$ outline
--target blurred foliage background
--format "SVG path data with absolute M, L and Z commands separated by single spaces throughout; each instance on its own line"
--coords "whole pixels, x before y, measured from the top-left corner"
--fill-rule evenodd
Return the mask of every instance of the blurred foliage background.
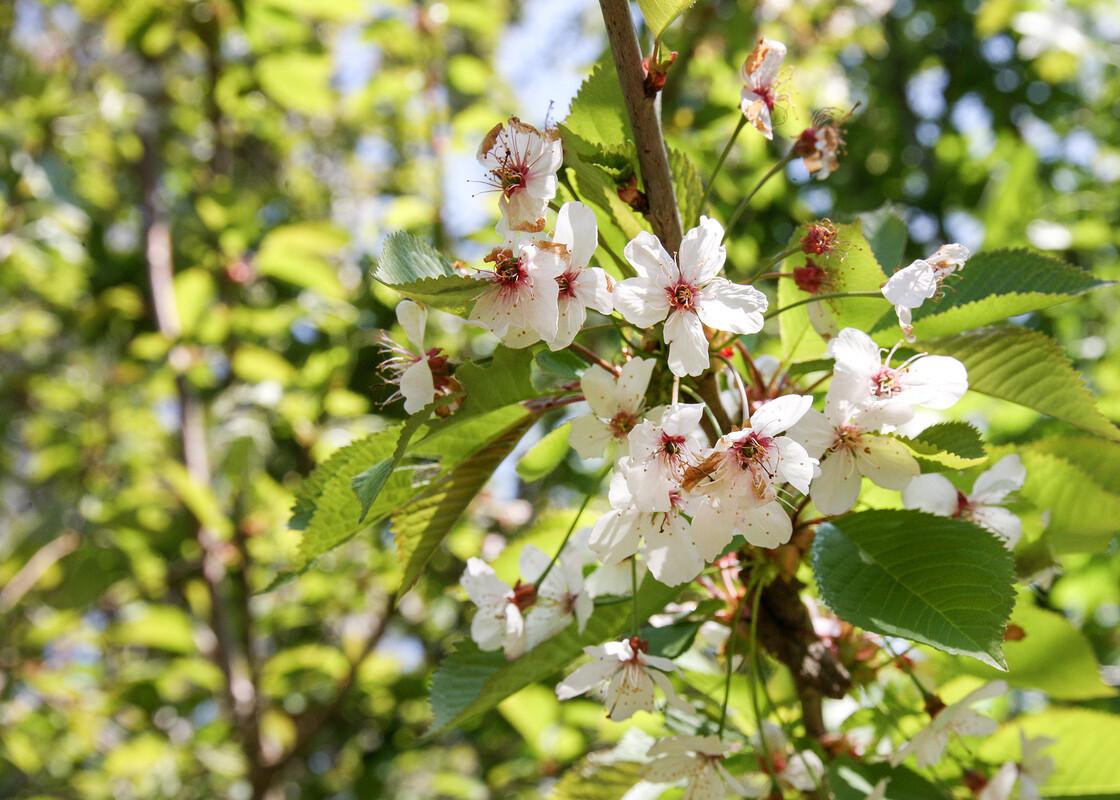
M 485 131 L 512 112 L 535 124 L 558 119 L 605 46 L 597 3 L 542 0 L 330 0 L 16 0 L 0 4 L 0 573 L 0 796 L 112 798 L 302 797 L 504 798 L 545 796 L 551 781 L 594 742 L 618 738 L 593 702 L 558 704 L 549 690 L 525 689 L 471 729 L 426 741 L 428 676 L 465 624 L 457 580 L 467 555 L 498 552 L 508 536 L 549 528 L 587 476 L 566 464 L 545 487 L 522 487 L 505 467 L 391 619 L 383 614 L 398 569 L 385 531 L 368 531 L 322 559 L 316 570 L 269 592 L 262 591 L 292 562 L 295 540 L 287 525 L 295 486 L 330 451 L 402 414 L 377 374 L 376 330 L 392 325 L 393 293 L 370 282 L 367 272 L 386 233 L 409 229 L 470 263 L 493 241 L 494 198 L 476 194 L 474 150 Z M 798 162 L 762 190 L 746 223 L 731 235 L 729 262 L 742 268 L 783 247 L 796 220 L 845 219 L 888 202 L 909 222 L 908 258 L 923 255 L 945 240 L 979 248 L 1031 245 L 1111 280 L 1120 278 L 1120 9 L 1111 0 L 1007 0 L 701 1 L 667 32 L 665 42 L 680 53 L 662 100 L 667 137 L 708 174 L 738 118 L 739 67 L 759 31 L 788 42 L 791 54 L 778 138 L 796 136 L 815 108 L 856 109 L 841 170 L 825 182 L 809 181 Z M 1019 321 L 1057 337 L 1097 394 L 1106 416 L 1120 419 L 1120 300 L 1110 289 Z M 1106 553 L 1068 557 L 1046 601 L 1085 631 L 1114 685 L 1120 660 L 1120 559 L 1115 540 Z M 723 218 L 784 149 L 745 133 L 714 186 L 717 215 Z M 998 444 L 1027 442 L 1050 424 L 1022 408 L 972 398 L 962 412 Z M 459 328 L 445 326 L 437 345 L 476 347 Z

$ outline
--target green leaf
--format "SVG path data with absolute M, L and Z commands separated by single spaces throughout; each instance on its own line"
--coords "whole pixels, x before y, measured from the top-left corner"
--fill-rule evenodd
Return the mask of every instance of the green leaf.
M 260 274 L 315 291 L 327 297 L 338 298 L 345 296 L 345 292 L 339 280 L 336 266 L 331 262 L 347 243 L 349 238 L 346 232 L 327 222 L 308 222 L 277 227 L 265 235 L 253 264 Z
M 650 230 L 648 221 L 618 197 L 618 186 L 614 177 L 601 166 L 582 156 L 569 147 L 565 153 L 565 164 L 570 182 L 574 186 L 577 197 L 591 207 L 595 214 L 600 235 L 609 248 L 620 257 L 627 243 L 641 230 Z M 621 274 L 614 263 L 601 260 L 598 264 L 617 276 Z
M 577 765 L 567 770 L 561 778 L 549 796 L 551 800 L 621 800 L 642 778 L 645 765 L 632 761 L 619 761 L 608 763 L 597 763 L 585 759 Z
M 927 301 L 913 313 L 915 334 L 921 340 L 949 335 L 977 328 L 1027 312 L 1046 308 L 1061 303 L 1090 290 L 1109 284 L 1096 278 L 1091 274 L 1050 257 L 1024 249 L 1007 249 L 980 253 L 972 257 L 963 269 L 949 279 L 939 296 Z M 897 324 L 893 314 L 885 315 L 873 329 L 891 331 Z
M 917 773 L 903 766 L 893 768 L 886 762 L 871 763 L 856 760 L 848 756 L 842 756 L 829 764 L 828 783 L 835 800 L 864 800 L 880 780 L 889 779 L 883 800 L 946 800 L 944 792 Z
M 528 349 L 511 349 L 499 344 L 488 364 L 469 362 L 457 368 L 455 376 L 462 386 L 465 394 L 464 406 L 455 416 L 468 416 L 479 413 L 484 413 L 517 402 L 537 397 L 539 393 L 533 384 L 531 377 L 532 351 Z
M 908 226 L 893 205 L 887 204 L 873 211 L 863 213 L 859 215 L 865 235 L 873 253 L 884 274 L 889 275 L 902 264 L 908 239 Z
M 980 745 L 979 755 L 990 763 L 1017 761 L 1021 754 L 1020 731 L 1030 737 L 1046 736 L 1057 740 L 1044 752 L 1054 760 L 1056 769 L 1042 787 L 1044 797 L 1114 798 L 1120 795 L 1120 759 L 1116 759 L 1116 743 L 1120 741 L 1120 715 L 1078 708 L 1051 708 L 1040 713 L 1019 717 L 999 730 Z
M 639 0 L 638 4 L 649 28 L 655 38 L 660 38 L 664 31 L 677 17 L 694 4 L 697 0 Z
M 581 654 L 583 647 L 602 644 L 621 635 L 632 621 L 632 604 L 628 602 L 598 606 L 581 636 L 574 624 L 514 661 L 508 662 L 501 652 L 481 652 L 472 641 L 464 641 L 440 664 L 433 679 L 431 693 L 434 721 L 429 735 L 461 725 L 494 707 L 506 697 L 532 683 L 545 680 L 564 669 Z M 647 576 L 639 590 L 639 614 L 643 619 L 659 611 L 678 594 L 679 588 L 667 587 Z
M 386 284 L 404 296 L 426 306 L 461 316 L 466 317 L 473 308 L 474 302 L 487 285 L 486 281 L 457 275 L 434 278 L 429 278 L 402 284 Z
M 395 232 L 387 237 L 384 243 L 373 274 L 374 278 L 391 286 L 407 284 L 423 280 L 458 276 L 451 261 L 425 241 L 405 232 Z
M 543 349 L 535 354 L 531 368 L 531 383 L 534 389 L 543 393 L 551 391 L 568 384 L 578 382 L 581 373 L 587 366 L 586 362 L 568 350 L 553 351 L 548 349 Z
M 832 253 L 813 257 L 814 262 L 826 271 L 829 281 L 822 293 L 878 291 L 884 282 L 883 274 L 858 223 L 838 226 L 837 247 Z M 784 312 L 778 317 L 783 360 L 798 361 L 819 358 L 825 350 L 824 343 L 811 327 L 808 305 L 803 305 Z M 869 330 L 888 307 L 882 297 L 858 297 L 820 301 L 817 308 L 835 319 L 838 328 L 855 327 L 861 330 Z M 783 308 L 811 296 L 789 279 L 779 279 L 776 308 Z M 806 256 L 799 252 L 782 263 L 781 270 L 787 273 L 805 264 Z M 804 228 L 798 228 L 791 239 L 790 246 L 795 246 L 804 234 Z
M 334 106 L 335 98 L 330 86 L 330 81 L 333 70 L 330 55 L 291 51 L 262 56 L 256 63 L 256 74 L 264 92 L 280 105 L 294 111 L 310 115 L 327 114 Z
M 1014 602 L 1012 558 L 1000 541 L 988 531 L 966 522 L 917 512 L 873 510 L 843 517 L 819 527 L 812 549 L 813 569 L 823 601 L 845 620 L 871 631 L 907 638 L 953 653 L 970 656 L 996 667 L 1005 667 L 1001 650 L 1002 634 Z
M 1082 700 L 1115 696 L 1117 692 L 1101 680 L 1097 658 L 1087 638 L 1062 615 L 1037 607 L 1029 593 L 1021 591 L 1011 622 L 1024 630 L 1024 639 L 1004 642 L 1004 652 L 1009 670 L 1005 675 L 973 661 L 965 661 L 953 666 L 966 673 L 989 679 L 1001 677 L 1014 687 L 1044 691 L 1052 698 L 1060 700 Z
M 533 417 L 525 416 L 457 466 L 428 490 L 393 513 L 390 526 L 404 575 L 398 592 L 402 594 L 414 585 L 425 565 L 471 501 L 501 463 L 512 450 L 533 421 Z
M 567 422 L 545 435 L 529 449 L 517 464 L 516 472 L 525 482 L 530 483 L 543 479 L 558 467 L 564 461 L 569 449 L 568 441 L 571 425 Z
M 1047 512 L 1046 540 L 1054 553 L 1100 552 L 1105 550 L 1117 531 L 1116 519 L 1120 519 L 1120 493 L 1117 489 L 1117 467 L 1120 463 L 1120 445 L 1097 438 L 1085 436 L 1063 436 L 1045 439 L 1016 449 L 1023 461 L 1028 476 L 1020 494 L 1039 509 Z
M 704 623 L 703 619 L 690 620 L 685 619 L 660 627 L 655 627 L 648 625 L 641 627 L 640 637 L 648 642 L 651 654 L 673 659 L 677 658 L 690 648 L 700 627 Z
M 597 62 L 572 101 L 569 115 L 561 125 L 567 150 L 574 148 L 585 154 L 593 154 L 596 150 L 609 151 L 632 150 L 632 140 L 626 108 L 612 57 L 608 52 Z
M 965 422 L 954 421 L 932 425 L 913 438 L 897 437 L 902 441 L 918 456 L 924 472 L 966 469 L 984 463 L 987 457 L 980 432 L 973 426 Z
M 694 165 L 687 155 L 671 147 L 668 152 L 670 168 L 683 227 L 687 230 L 697 224 L 703 209 L 701 205 L 704 190 L 702 180 Z
M 966 366 L 971 390 L 1019 404 L 1113 440 L 1120 441 L 1120 430 L 1097 410 L 1094 399 L 1064 353 L 1054 341 L 1043 334 L 1016 326 L 999 326 L 928 342 L 921 348 L 927 351 L 955 357 Z
M 370 508 L 392 472 L 395 462 L 390 458 L 381 461 L 359 474 L 352 480 L 351 485 L 361 504 L 361 512 L 358 522 L 364 522 Z

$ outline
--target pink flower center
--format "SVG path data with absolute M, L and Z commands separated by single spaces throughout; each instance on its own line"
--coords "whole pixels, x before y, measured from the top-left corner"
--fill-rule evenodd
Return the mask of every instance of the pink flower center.
M 761 468 L 773 442 L 772 438 L 758 435 L 752 432 L 748 436 L 731 446 L 731 450 L 740 469 L 747 470 L 754 468 Z
M 903 388 L 898 371 L 886 366 L 884 366 L 871 376 L 871 391 L 874 396 L 881 399 L 890 398 L 896 396 L 902 392 Z
M 695 309 L 695 304 L 700 289 L 682 280 L 675 285 L 665 289 L 671 308 L 691 311 Z
M 559 289 L 559 297 L 572 299 L 575 298 L 575 282 L 578 277 L 578 273 L 570 271 L 564 273 L 556 278 Z
M 684 449 L 685 437 L 677 435 L 672 435 L 662 432 L 661 436 L 660 449 L 658 455 L 664 462 L 670 465 L 675 465 L 681 460 Z
M 862 436 L 862 432 L 857 426 L 845 424 L 839 427 L 836 432 L 836 437 L 830 451 L 836 451 L 842 449 L 852 450 L 859 447 Z
M 768 86 L 761 86 L 754 89 L 755 94 L 759 96 L 767 107 L 768 109 L 773 110 L 776 101 L 776 97 L 773 93 L 772 87 Z
M 495 272 L 498 283 L 507 287 L 511 287 L 517 284 L 526 274 L 520 258 L 510 256 L 497 262 Z
M 613 437 L 620 440 L 625 439 L 636 424 L 637 420 L 634 415 L 626 411 L 619 411 L 608 423 Z

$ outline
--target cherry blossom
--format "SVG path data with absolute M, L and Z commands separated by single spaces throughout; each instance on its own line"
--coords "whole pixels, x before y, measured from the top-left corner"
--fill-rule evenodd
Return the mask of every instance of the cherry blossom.
M 866 477 L 885 489 L 902 490 L 919 472 L 919 466 L 911 453 L 902 442 L 878 433 L 886 421 L 879 410 L 859 409 L 835 400 L 830 390 L 824 414 L 810 408 L 788 435 L 803 445 L 808 453 L 820 461 L 819 474 L 811 481 L 810 494 L 813 502 L 821 513 L 828 515 L 844 513 L 854 506 L 860 491 L 862 477 Z
M 572 419 L 569 442 L 582 458 L 596 458 L 604 455 L 607 445 L 613 441 L 618 446 L 620 455 L 627 455 L 627 435 L 640 421 L 650 378 L 657 361 L 653 359 L 634 358 L 628 361 L 617 376 L 600 366 L 592 364 L 581 377 L 581 388 L 592 413 Z
M 587 544 L 607 566 L 619 564 L 638 553 L 640 542 L 645 542 L 644 556 L 649 569 L 658 581 L 671 586 L 689 582 L 703 570 L 704 561 L 697 549 L 691 524 L 685 515 L 682 496 L 679 492 L 670 491 L 668 500 L 669 510 L 665 512 L 644 511 L 635 506 L 624 472 L 615 472 L 612 478 L 609 494 L 612 509 L 598 519 Z
M 760 37 L 742 67 L 741 72 L 744 85 L 741 92 L 741 110 L 751 124 L 768 139 L 773 139 L 772 112 L 778 99 L 775 84 L 778 74 L 787 51 L 783 43 L 770 39 Z
M 647 511 L 669 512 L 672 506 L 670 498 L 673 492 L 678 492 L 687 467 L 694 465 L 698 461 L 700 431 L 699 424 L 704 408 L 702 404 L 681 404 L 667 408 L 661 413 L 659 420 L 647 419 L 633 428 L 628 436 L 629 456 L 618 460 L 617 468 L 624 474 L 635 507 Z
M 839 156 L 844 147 L 843 131 L 837 123 L 825 120 L 803 130 L 794 144 L 793 149 L 794 153 L 801 158 L 807 171 L 822 181 L 839 168 Z
M 517 583 L 515 587 L 511 587 L 496 576 L 493 569 L 481 559 L 472 557 L 468 561 L 460 582 L 478 609 L 471 623 L 471 637 L 482 651 L 503 650 L 507 659 L 516 659 L 526 650 L 524 610 L 536 600 L 536 591 L 532 584 Z
M 417 349 L 416 354 L 400 346 L 386 336 L 382 338 L 383 345 L 391 355 L 380 368 L 390 374 L 399 387 L 398 393 L 394 397 L 403 397 L 405 412 L 411 414 L 416 413 L 433 402 L 437 395 L 446 395 L 458 389 L 458 383 L 451 376 L 448 358 L 437 348 L 424 350 L 424 334 L 427 318 L 427 309 L 411 300 L 400 301 L 396 309 L 397 318 L 408 339 Z
M 526 614 L 525 623 L 526 645 L 529 650 L 568 627 L 574 619 L 581 634 L 594 609 L 592 598 L 584 591 L 582 570 L 583 560 L 575 550 L 563 552 L 549 571 L 549 564 L 552 558 L 533 545 L 525 545 L 520 557 L 520 569 L 523 580 L 537 584 L 536 599 Z M 547 569 L 547 575 L 541 579 Z
M 556 281 L 568 268 L 567 251 L 565 245 L 546 242 L 522 245 L 518 250 L 497 249 L 486 258 L 494 264 L 494 270 L 480 271 L 480 277 L 489 284 L 475 302 L 470 319 L 486 327 L 510 347 L 524 347 L 542 339 L 551 341 L 557 334 L 559 312 Z
M 1026 471 L 1019 456 L 1014 454 L 1004 457 L 976 479 L 971 493 L 967 495 L 956 488 L 943 474 L 925 474 L 914 478 L 903 491 L 902 497 L 905 507 L 943 516 L 962 518 L 988 529 L 1000 538 L 1008 549 L 1014 549 L 1022 534 L 1021 519 L 1002 506 L 1009 495 L 1022 487 L 1026 478 Z
M 1020 728 L 1021 751 L 1022 755 L 1018 762 L 1004 763 L 977 796 L 977 800 L 1011 800 L 1017 784 L 1019 800 L 1040 800 L 1042 795 L 1039 787 L 1050 777 L 1056 766 L 1053 758 L 1044 754 L 1043 750 L 1056 742 L 1053 738 L 1043 736 L 1028 738 Z
M 765 719 L 762 723 L 762 735 L 756 734 L 751 737 L 751 745 L 759 755 L 760 765 L 764 770 L 772 770 L 773 778 L 782 786 L 804 792 L 816 791 L 822 784 L 826 769 L 820 757 L 813 750 L 792 751 L 786 736 L 781 727 Z M 758 788 L 765 788 L 765 780 Z
M 625 255 L 638 276 L 621 281 L 615 288 L 615 307 L 633 326 L 648 328 L 664 320 L 664 341 L 669 344 L 668 365 L 677 376 L 698 375 L 709 367 L 708 340 L 703 326 L 732 333 L 747 334 L 761 330 L 767 303 L 766 296 L 752 287 L 733 283 L 718 275 L 726 259 L 726 250 L 721 244 L 724 228 L 716 221 L 702 215 L 699 226 L 688 231 L 681 244 L 678 260 L 674 260 L 654 235 L 643 230 L 625 247 Z
M 775 547 L 788 541 L 792 533 L 791 519 L 777 498 L 776 486 L 787 482 L 802 492 L 808 492 L 817 462 L 795 439 L 780 434 L 794 426 L 810 409 L 812 396 L 787 395 L 765 403 L 756 410 L 746 428 L 724 435 L 701 464 L 689 472 L 684 484 L 687 491 L 704 498 L 698 503 L 693 520 L 693 531 L 701 554 L 708 562 L 718 556 L 737 532 L 754 546 Z
M 965 736 L 986 736 L 994 732 L 998 726 L 994 720 L 978 713 L 970 708 L 973 704 L 1005 694 L 1009 690 L 1006 681 L 998 680 L 984 685 L 965 696 L 962 700 L 934 711 L 930 724 L 915 735 L 901 748 L 891 755 L 890 762 L 893 766 L 899 765 L 911 754 L 915 755 L 917 765 L 922 769 L 931 767 L 939 762 L 944 753 L 950 734 Z
M 563 701 L 586 693 L 606 681 L 605 699 L 609 718 L 617 722 L 627 720 L 637 711 L 655 711 L 655 686 L 663 692 L 669 705 L 685 712 L 691 712 L 692 708 L 677 695 L 665 673 L 672 673 L 677 668 L 670 659 L 648 654 L 648 643 L 637 636 L 599 646 L 584 647 L 584 652 L 592 660 L 567 676 L 556 688 L 557 697 Z
M 962 245 L 954 243 L 941 246 L 936 252 L 924 259 L 919 259 L 894 273 L 882 288 L 883 295 L 894 305 L 900 325 L 907 340 L 913 342 L 912 311 L 937 294 L 946 278 L 963 267 L 971 255 L 969 250 Z
M 912 420 L 917 406 L 941 410 L 953 406 L 967 391 L 968 384 L 966 368 L 957 359 L 945 356 L 919 354 L 896 367 L 890 366 L 892 351 L 886 353 L 866 334 L 854 328 L 845 328 L 829 343 L 828 352 L 836 361 L 830 391 L 845 398 L 849 405 L 877 410 L 892 425 L 900 425 Z
M 598 245 L 597 225 L 594 213 L 588 206 L 578 202 L 568 202 L 560 208 L 552 241 L 565 247 L 567 258 L 566 268 L 556 279 L 558 286 L 558 321 L 556 335 L 547 339 L 550 349 L 557 350 L 569 347 L 586 320 L 586 308 L 592 308 L 605 316 L 613 312 L 612 281 L 601 268 L 587 266 Z
M 512 116 L 507 123 L 496 125 L 485 137 L 478 150 L 478 160 L 487 171 L 486 183 L 500 193 L 499 204 L 506 226 L 513 231 L 540 232 L 545 226 L 544 214 L 549 201 L 555 196 L 557 188 L 557 172 L 563 161 L 563 151 L 558 132 L 554 129 L 542 131 Z
M 648 754 L 653 760 L 646 769 L 645 779 L 657 783 L 675 783 L 686 780 L 683 800 L 724 800 L 728 794 L 751 797 L 759 797 L 764 795 L 752 787 L 745 785 L 729 773 L 722 763 L 731 749 L 716 736 L 677 736 L 660 740 L 649 749 Z

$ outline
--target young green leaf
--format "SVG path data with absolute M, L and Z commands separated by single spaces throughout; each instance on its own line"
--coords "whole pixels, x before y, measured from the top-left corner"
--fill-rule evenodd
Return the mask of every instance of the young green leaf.
M 1015 326 L 999 326 L 932 341 L 921 345 L 927 352 L 953 356 L 962 362 L 967 369 L 970 390 L 1017 403 L 1115 441 L 1120 441 L 1120 429 L 1097 410 L 1094 400 L 1081 378 L 1055 342 L 1043 334 Z
M 547 476 L 563 462 L 569 450 L 568 440 L 571 426 L 566 423 L 549 432 L 531 447 L 517 464 L 516 473 L 527 483 L 538 481 Z
M 966 469 L 984 463 L 987 457 L 980 433 L 976 428 L 965 422 L 954 421 L 931 425 L 913 438 L 899 437 L 917 456 L 923 468 L 923 472 Z
M 812 565 L 823 601 L 844 620 L 875 632 L 912 639 L 955 654 L 971 656 L 998 668 L 1006 668 L 1001 650 L 1002 634 L 1014 602 L 1012 558 L 1000 541 L 989 532 L 968 522 L 911 511 L 889 511 L 875 510 L 842 517 L 819 527 L 812 549 Z
M 638 4 L 649 28 L 655 38 L 660 38 L 666 29 L 675 19 L 696 2 L 696 0 L 639 0 Z

